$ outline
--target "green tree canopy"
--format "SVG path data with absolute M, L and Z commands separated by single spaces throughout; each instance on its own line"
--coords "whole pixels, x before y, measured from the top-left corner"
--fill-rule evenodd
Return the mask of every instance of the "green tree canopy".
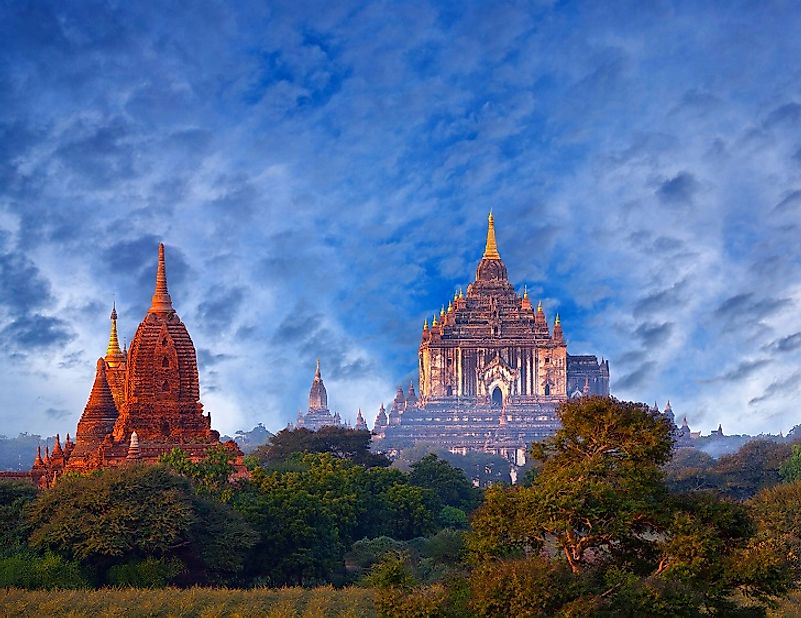
M 269 465 L 288 461 L 297 453 L 328 453 L 338 458 L 347 459 L 355 463 L 369 467 L 390 465 L 390 460 L 383 455 L 370 451 L 371 432 L 333 426 L 327 426 L 315 431 L 304 428 L 294 429 L 284 429 L 273 436 L 268 443 L 256 449 L 253 454 L 262 464 Z
M 458 508 L 466 512 L 470 512 L 477 507 L 481 499 L 481 492 L 473 486 L 462 470 L 456 468 L 432 453 L 427 455 L 415 463 L 411 465 L 409 479 L 410 483 L 419 487 L 432 490 L 444 505 Z
M 171 557 L 181 560 L 200 581 L 211 581 L 235 575 L 242 567 L 248 550 L 257 539 L 239 515 L 218 502 L 195 495 L 188 481 L 161 466 L 137 465 L 110 469 L 87 476 L 64 476 L 53 489 L 42 493 L 29 507 L 29 521 L 31 528 L 30 545 L 37 550 L 51 550 L 96 568 L 100 577 L 112 566 L 136 559 Z

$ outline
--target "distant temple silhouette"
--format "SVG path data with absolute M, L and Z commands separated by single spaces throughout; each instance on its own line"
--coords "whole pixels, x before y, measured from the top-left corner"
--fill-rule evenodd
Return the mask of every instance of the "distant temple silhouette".
M 51 487 L 64 472 L 82 472 L 140 461 L 152 463 L 174 448 L 182 448 L 194 461 L 202 458 L 208 449 L 220 444 L 219 433 L 211 429 L 210 414 L 204 416 L 200 396 L 196 352 L 186 327 L 175 312 L 167 286 L 164 246 L 160 243 L 155 290 L 150 308 L 137 329 L 129 350 L 121 350 L 118 342 L 116 306 L 112 307 L 110 336 L 105 357 L 98 359 L 94 383 L 86 406 L 78 423 L 74 444 L 68 433 L 63 447 L 57 434 L 52 453 L 46 448 L 44 458 L 38 450 L 30 475 L 40 487 Z M 241 467 L 242 453 L 233 441 L 225 444 L 234 452 Z
M 466 293 L 459 291 L 430 323 L 424 322 L 419 350 L 419 400 L 411 383 L 405 396 L 400 386 L 387 414 L 382 403 L 374 425 L 375 447 L 392 455 L 403 448 L 422 443 L 433 444 L 453 452 L 482 451 L 496 453 L 519 465 L 525 462 L 527 450 L 531 442 L 551 435 L 559 427 L 555 408 L 570 397 L 609 394 L 609 363 L 594 356 L 576 356 L 568 354 L 560 317 L 556 315 L 551 332 L 541 301 L 534 309 L 526 290 L 520 297 L 508 279 L 507 269 L 498 252 L 493 216 L 490 212 L 485 248 L 475 276 Z

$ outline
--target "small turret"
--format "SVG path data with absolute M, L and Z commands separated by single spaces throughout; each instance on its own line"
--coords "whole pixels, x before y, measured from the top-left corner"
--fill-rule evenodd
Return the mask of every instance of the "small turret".
M 46 444 L 45 451 L 45 456 L 43 462 L 44 466 L 49 466 L 50 464 L 50 457 L 49 448 Z
M 51 459 L 56 458 L 63 458 L 63 452 L 60 441 L 60 437 L 57 432 L 55 439 L 54 447 L 51 455 Z
M 376 430 L 386 428 L 388 421 L 383 403 L 382 403 L 378 412 L 374 426 Z
M 127 454 L 127 461 L 135 461 L 140 459 L 141 455 L 139 442 L 137 433 L 134 430 L 131 434 L 129 446 Z
M 524 286 L 524 293 L 522 298 L 521 305 L 522 309 L 526 310 L 530 310 L 532 308 L 527 289 L 527 286 Z
M 406 403 L 407 407 L 414 406 L 417 402 L 417 397 L 414 388 L 413 382 L 410 381 L 406 397 Z
M 355 430 L 364 431 L 368 429 L 366 422 L 363 416 L 360 408 L 359 407 L 357 414 L 355 426 Z
M 564 343 L 564 338 L 560 318 L 558 313 L 555 318 L 553 337 L 554 342 L 558 344 Z
M 37 452 L 33 466 L 35 468 L 40 468 L 44 467 L 44 462 L 41 455 L 41 445 L 37 446 Z

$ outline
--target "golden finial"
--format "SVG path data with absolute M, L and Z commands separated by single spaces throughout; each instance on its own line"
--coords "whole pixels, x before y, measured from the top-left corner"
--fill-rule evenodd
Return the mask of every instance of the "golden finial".
M 485 249 L 483 257 L 485 259 L 500 259 L 496 241 L 494 225 L 494 218 L 492 212 L 490 212 L 488 218 L 488 229 Z
M 453 303 L 451 302 L 449 302 L 448 309 L 448 313 L 454 312 L 453 311 Z
M 460 286 L 459 293 L 459 298 L 463 299 L 464 297 L 464 293 L 462 288 Z
M 114 300 L 112 311 L 110 316 L 111 324 L 109 340 L 105 359 L 110 367 L 115 367 L 119 366 L 121 358 L 123 354 L 119 346 L 116 321 L 117 322 L 116 304 Z
M 434 327 L 438 325 L 437 317 L 435 313 L 432 320 L 432 327 Z
M 168 292 L 167 285 L 164 247 L 163 243 L 159 243 L 158 254 L 158 263 L 155 292 L 152 298 L 152 303 L 148 313 L 172 313 L 174 310 L 171 302 L 171 298 Z
M 444 317 L 446 312 L 445 311 L 444 305 L 441 306 L 440 316 L 441 318 Z
M 428 322 L 427 317 L 424 322 L 423 331 L 427 331 L 428 329 Z
M 557 313 L 555 317 L 555 326 L 559 326 L 561 322 L 560 321 L 560 317 L 558 313 Z
M 542 302 L 540 299 L 538 302 L 537 309 L 537 313 L 543 313 L 543 307 Z
M 524 299 L 528 299 L 527 285 L 524 285 L 524 293 L 523 297 Z

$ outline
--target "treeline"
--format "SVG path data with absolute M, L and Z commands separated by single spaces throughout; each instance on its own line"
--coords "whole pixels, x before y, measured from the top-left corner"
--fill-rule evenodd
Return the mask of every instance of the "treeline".
M 586 398 L 561 405 L 561 430 L 531 450 L 533 465 L 520 486 L 496 483 L 483 492 L 475 488 L 462 471 L 431 454 L 401 472 L 370 450 L 367 432 L 281 432 L 247 459 L 251 478 L 231 483 L 232 462 L 226 449 L 213 450 L 204 461 L 193 464 L 181 450 L 164 457 L 161 466 L 135 466 L 62 479 L 55 489 L 40 494 L 21 484 L 3 483 L 0 498 L 4 526 L 1 539 L 0 585 L 24 587 L 223 585 L 240 587 L 331 584 L 370 586 L 378 614 L 385 616 L 760 616 L 797 586 L 801 572 L 801 447 L 756 442 L 734 455 L 714 461 L 688 449 L 673 450 L 673 429 L 664 416 L 652 413 L 647 406 L 604 398 Z
M 389 461 L 369 453 L 369 432 L 341 431 L 331 452 L 263 452 L 247 460 L 251 478 L 232 483 L 228 480 L 234 470 L 230 451 L 222 447 L 212 450 L 204 460 L 195 464 L 179 449 L 165 456 L 159 466 L 137 465 L 84 475 L 65 475 L 53 489 L 40 493 L 23 482 L 0 483 L 3 527 L 0 566 L 0 586 L 38 587 L 205 585 L 252 586 L 314 585 L 332 582 L 341 585 L 355 580 L 385 552 L 403 548 L 436 568 L 437 557 L 457 553 L 469 515 L 479 504 L 481 496 L 461 472 L 433 455 L 422 459 L 407 473 L 388 467 Z M 274 445 L 279 451 L 282 441 L 299 437 L 285 434 Z M 443 553 L 442 544 L 458 549 Z

